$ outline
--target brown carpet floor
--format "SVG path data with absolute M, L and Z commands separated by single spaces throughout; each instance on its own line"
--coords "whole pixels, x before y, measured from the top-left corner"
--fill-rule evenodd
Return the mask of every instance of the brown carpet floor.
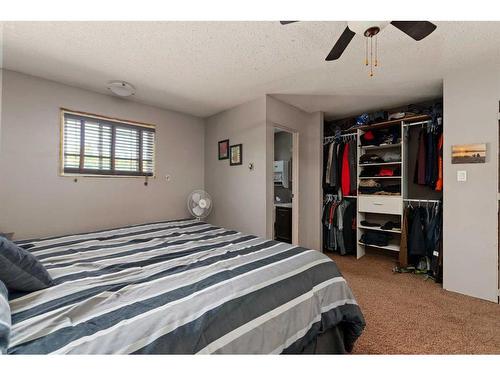
M 500 305 L 455 293 L 443 290 L 440 285 L 431 280 L 425 280 L 421 275 L 392 273 L 395 259 L 386 255 L 370 253 L 358 260 L 351 256 L 329 255 L 337 264 L 352 289 L 364 315 L 367 324 L 364 332 L 357 342 L 353 352 L 360 354 L 500 354 Z

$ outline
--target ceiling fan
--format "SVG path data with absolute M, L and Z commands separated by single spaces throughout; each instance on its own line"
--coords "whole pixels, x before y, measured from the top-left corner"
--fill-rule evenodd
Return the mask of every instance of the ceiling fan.
M 362 34 L 366 39 L 366 52 L 365 65 L 368 65 L 368 40 L 370 39 L 371 50 L 370 53 L 370 65 L 371 67 L 370 76 L 373 76 L 373 65 L 378 66 L 377 49 L 377 34 L 389 24 L 389 21 L 348 21 L 346 27 L 325 60 L 330 61 L 339 59 L 342 54 L 352 39 L 357 34 Z M 427 21 L 391 21 L 390 23 L 397 28 L 415 40 L 420 41 L 432 33 L 438 27 L 432 23 Z M 373 37 L 375 37 L 375 64 L 373 64 Z M 280 21 L 281 25 L 285 25 L 300 21 Z

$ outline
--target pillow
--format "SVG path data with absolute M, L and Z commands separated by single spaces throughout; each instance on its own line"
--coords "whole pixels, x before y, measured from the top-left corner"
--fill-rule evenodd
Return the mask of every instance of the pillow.
M 11 314 L 10 307 L 8 301 L 8 292 L 5 286 L 1 280 L 0 282 L 0 354 L 5 354 L 8 347 L 10 335 L 11 325 Z
M 29 252 L 25 250 L 3 237 L 0 237 L 0 278 L 8 289 L 25 292 L 31 292 L 46 288 L 52 285 L 53 282 L 51 277 L 47 271 L 37 258 Z

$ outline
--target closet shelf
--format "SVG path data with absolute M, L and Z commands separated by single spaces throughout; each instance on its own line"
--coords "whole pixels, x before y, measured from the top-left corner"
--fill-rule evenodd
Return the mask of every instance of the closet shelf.
M 412 116 L 400 119 L 394 120 L 390 120 L 373 124 L 369 125 L 360 126 L 355 129 L 367 130 L 390 127 L 396 125 L 400 125 L 402 122 L 407 123 L 415 122 L 419 121 L 423 121 L 431 119 L 431 117 L 427 115 L 415 115 L 417 116 Z
M 392 194 L 358 194 L 358 197 L 380 197 L 397 199 L 397 198 L 401 199 L 401 194 L 394 195 Z
M 383 229 L 379 227 L 371 227 L 359 225 L 358 227 L 359 229 L 370 230 L 385 232 L 392 233 L 400 234 L 401 232 L 401 230 L 393 229 L 394 230 L 389 230 Z
M 346 195 L 348 196 L 344 196 L 344 198 L 352 198 L 356 199 L 358 197 L 354 195 L 355 196 L 351 195 Z
M 367 176 L 365 177 L 359 177 L 360 180 L 365 179 L 400 179 L 403 177 L 401 176 Z
M 366 150 L 382 149 L 391 148 L 401 147 L 402 144 L 400 143 L 394 143 L 396 144 L 392 144 L 374 145 L 364 145 L 366 146 L 361 145 L 360 148 Z
M 390 244 L 386 246 L 381 246 L 365 244 L 359 241 L 358 244 L 365 247 L 371 247 L 384 249 L 392 251 L 399 252 L 400 250 L 400 246 L 395 244 Z
M 359 167 L 363 167 L 378 166 L 395 165 L 399 165 L 403 163 L 400 161 L 396 161 L 398 162 L 389 162 L 371 163 L 365 163 L 359 164 Z

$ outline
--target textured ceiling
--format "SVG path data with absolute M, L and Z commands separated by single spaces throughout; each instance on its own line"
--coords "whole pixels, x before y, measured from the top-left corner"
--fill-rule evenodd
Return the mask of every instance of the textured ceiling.
M 282 26 L 277 22 L 5 22 L 4 27 L 4 68 L 25 73 L 107 94 L 105 83 L 110 80 L 124 80 L 136 85 L 137 92 L 133 100 L 204 117 L 211 115 L 262 95 L 269 94 L 308 111 L 323 110 L 335 117 L 354 113 L 370 107 L 397 105 L 415 100 L 433 98 L 442 93 L 442 79 L 447 70 L 485 60 L 497 59 L 500 52 L 500 22 L 435 22 L 438 26 L 437 31 L 418 43 L 390 25 L 379 34 L 379 52 L 380 66 L 370 79 L 364 66 L 364 42 L 362 37 L 356 36 L 338 62 L 324 62 L 325 57 L 345 27 L 345 22 L 303 22 Z

